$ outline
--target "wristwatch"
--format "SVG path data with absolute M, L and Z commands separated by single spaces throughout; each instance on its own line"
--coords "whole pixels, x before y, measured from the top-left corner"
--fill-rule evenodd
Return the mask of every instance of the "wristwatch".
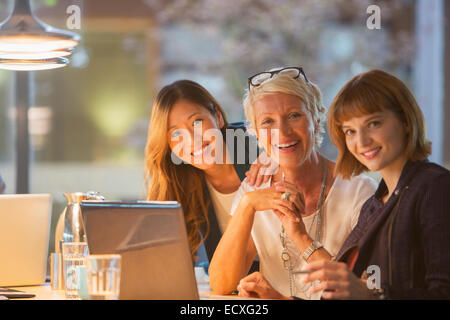
M 314 251 L 315 251 L 323 247 L 323 246 L 320 242 L 316 241 L 313 241 L 309 247 L 304 251 L 303 255 L 303 259 L 306 261 L 307 261 Z

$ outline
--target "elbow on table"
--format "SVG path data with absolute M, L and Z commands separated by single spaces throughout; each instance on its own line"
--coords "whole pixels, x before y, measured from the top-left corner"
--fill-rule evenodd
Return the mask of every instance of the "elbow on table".
M 227 283 L 222 283 L 218 281 L 210 281 L 210 285 L 213 292 L 218 295 L 226 295 L 231 294 L 235 289 L 236 291 L 236 286 L 232 286 L 225 284 Z
M 236 290 L 237 284 L 230 280 L 232 279 L 227 279 L 226 274 L 223 273 L 225 272 L 217 272 L 214 268 L 210 268 L 209 271 L 210 286 L 212 290 L 215 294 L 221 295 L 225 295 L 229 294 L 235 290 Z

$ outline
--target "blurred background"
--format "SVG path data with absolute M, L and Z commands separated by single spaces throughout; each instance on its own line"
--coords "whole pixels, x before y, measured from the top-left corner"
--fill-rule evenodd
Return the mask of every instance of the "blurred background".
M 431 160 L 450 168 L 450 64 L 445 57 L 450 55 L 450 1 L 440 0 L 227 0 L 33 0 L 32 4 L 37 17 L 55 27 L 67 29 L 67 7 L 76 3 L 81 9 L 81 30 L 73 30 L 83 37 L 70 59 L 70 65 L 62 69 L 33 72 L 33 103 L 28 112 L 31 142 L 30 193 L 51 193 L 53 197 L 53 232 L 58 217 L 67 203 L 62 193 L 96 190 L 109 199 L 145 199 L 144 150 L 153 99 L 160 88 L 176 80 L 189 79 L 199 82 L 211 92 L 223 106 L 232 122 L 244 119 L 242 97 L 250 75 L 277 66 L 303 66 L 308 78 L 321 87 L 327 107 L 341 86 L 355 74 L 374 68 L 380 68 L 401 78 L 414 93 L 426 117 L 428 138 L 434 143 Z M 15 71 L 0 71 L 0 172 L 7 184 L 6 193 L 16 193 Z M 367 8 L 374 4 L 380 7 L 380 29 L 369 29 Z M 7 18 L 13 7 L 13 0 L 0 0 L 0 22 Z M 327 137 L 321 151 L 332 160 L 337 154 Z M 53 234 L 50 243 L 50 253 L 53 249 Z

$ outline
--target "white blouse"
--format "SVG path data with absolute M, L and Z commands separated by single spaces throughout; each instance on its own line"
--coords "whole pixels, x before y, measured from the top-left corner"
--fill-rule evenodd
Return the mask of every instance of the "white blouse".
M 324 202 L 322 222 L 322 233 L 320 241 L 331 255 L 335 256 L 357 222 L 362 205 L 376 191 L 376 184 L 374 180 L 363 174 L 350 180 L 343 180 L 341 176 L 337 176 Z M 289 273 L 284 267 L 281 258 L 282 247 L 280 236 L 282 225 L 279 219 L 272 210 L 256 211 L 251 234 L 257 250 L 260 262 L 260 271 L 271 285 L 278 291 L 287 297 L 293 295 L 305 299 L 320 299 L 321 292 L 316 293 L 312 296 L 307 293 L 310 286 L 301 284 L 299 275 L 293 275 L 292 295 L 290 287 Z M 302 254 L 288 238 L 286 246 L 290 254 L 293 270 L 301 270 L 306 263 L 302 257 Z M 245 181 L 238 190 L 231 209 L 231 216 L 236 209 L 242 196 L 247 192 L 270 187 L 271 180 L 257 188 L 249 186 Z M 318 211 L 302 219 L 306 228 L 313 240 L 316 233 Z

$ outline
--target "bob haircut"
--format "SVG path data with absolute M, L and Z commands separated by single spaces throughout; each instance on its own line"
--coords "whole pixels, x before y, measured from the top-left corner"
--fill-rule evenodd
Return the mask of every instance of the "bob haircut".
M 383 71 L 375 69 L 355 76 L 344 85 L 332 102 L 328 111 L 327 124 L 331 140 L 338 150 L 338 155 L 334 175 L 341 174 L 344 179 L 349 179 L 352 175 L 357 175 L 369 169 L 355 158 L 347 148 L 345 137 L 341 127 L 343 122 L 355 117 L 366 115 L 385 110 L 393 111 L 405 125 L 408 130 L 405 151 L 407 158 L 412 161 L 424 160 L 431 152 L 431 142 L 426 139 L 425 124 L 423 115 L 412 93 L 401 80 Z
M 316 128 L 314 144 L 317 148 L 322 144 L 324 131 L 325 109 L 323 105 L 321 92 L 317 86 L 311 82 L 307 82 L 301 75 L 297 79 L 293 79 L 291 75 L 283 73 L 279 73 L 256 87 L 251 86 L 250 89 L 246 89 L 244 97 L 243 104 L 246 116 L 255 132 L 257 132 L 256 118 L 254 112 L 254 102 L 265 95 L 273 93 L 281 93 L 290 94 L 299 97 L 305 104 L 306 109 L 311 113 L 313 123 Z M 281 68 L 274 68 L 268 71 L 280 69 Z

